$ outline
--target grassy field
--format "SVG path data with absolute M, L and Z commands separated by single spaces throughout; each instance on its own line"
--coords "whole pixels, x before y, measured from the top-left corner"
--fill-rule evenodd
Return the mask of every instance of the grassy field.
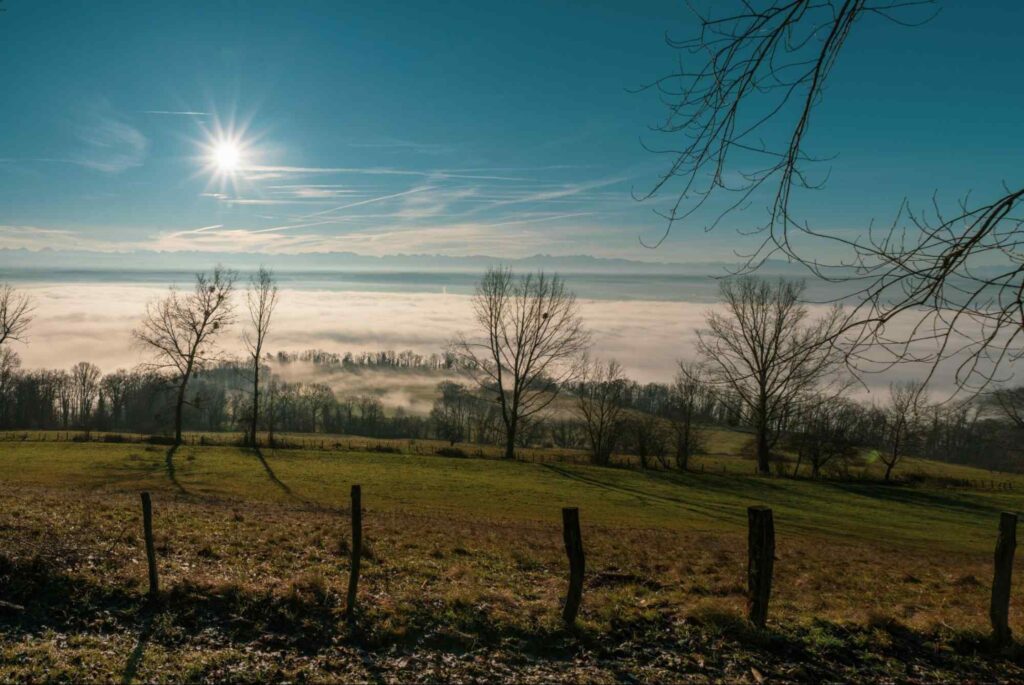
M 25 609 L 0 608 L 0 676 L 8 679 L 221 680 L 432 680 L 502 677 L 607 681 L 642 679 L 816 681 L 829 676 L 843 680 L 1024 679 L 1018 652 L 993 653 L 985 642 L 992 551 L 999 511 L 1021 509 L 1024 477 L 909 460 L 914 484 L 885 485 L 873 480 L 816 481 L 755 477 L 750 462 L 736 456 L 744 435 L 717 436 L 715 454 L 697 461 L 695 474 L 588 467 L 563 454 L 539 463 L 429 457 L 429 445 L 404 445 L 409 454 L 351 451 L 375 446 L 369 442 L 326 449 L 249 450 L 225 445 L 187 445 L 175 450 L 151 444 L 19 440 L 0 442 L 0 598 Z M 747 505 L 772 505 L 777 529 L 776 582 L 768 631 L 754 631 L 743 624 Z M 559 603 L 567 582 L 559 509 L 580 507 L 588 567 L 580 630 L 571 635 L 558 624 Z M 347 575 L 348 487 L 361 483 L 370 553 L 361 587 L 363 610 L 354 628 L 341 619 Z M 152 491 L 164 596 L 156 607 L 143 602 L 145 572 L 138 493 Z M 1022 602 L 1014 601 L 1011 621 L 1024 630 Z M 951 482 L 998 483 L 998 487 L 949 487 Z M 1014 600 L 1024 591 L 1024 574 L 1016 574 Z

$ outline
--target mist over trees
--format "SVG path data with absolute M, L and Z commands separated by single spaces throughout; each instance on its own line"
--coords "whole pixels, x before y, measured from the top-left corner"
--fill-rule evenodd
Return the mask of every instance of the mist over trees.
M 626 377 L 619 363 L 592 358 L 573 297 L 558 278 L 530 276 L 517 281 L 510 272 L 489 272 L 478 310 L 496 335 L 478 342 L 499 357 L 474 357 L 455 346 L 434 354 L 394 351 L 267 353 L 265 345 L 278 295 L 269 271 L 256 272 L 247 294 L 249 321 L 243 331 L 231 331 L 234 274 L 217 268 L 211 275 L 198 274 L 191 293 L 172 292 L 148 307 L 142 328 L 156 344 L 152 362 L 105 374 L 86 360 L 66 370 L 25 369 L 10 344 L 0 345 L 0 430 L 57 429 L 67 431 L 164 435 L 178 443 L 184 431 L 237 431 L 241 443 L 275 445 L 287 433 L 316 433 L 390 439 L 438 439 L 465 453 L 465 445 L 496 445 L 506 452 L 532 447 L 581 450 L 597 465 L 615 465 L 628 454 L 643 468 L 688 470 L 694 457 L 704 454 L 715 429 L 748 432 L 748 447 L 760 470 L 809 477 L 840 475 L 877 460 L 890 480 L 906 457 L 920 457 L 1000 468 L 1020 468 L 1019 431 L 1023 391 L 1012 387 L 961 402 L 930 402 L 921 383 L 893 383 L 887 397 L 867 403 L 840 397 L 837 389 L 844 388 L 834 350 L 824 342 L 837 316 L 835 309 L 814 320 L 799 299 L 801 284 L 740 278 L 722 284 L 723 309 L 710 311 L 698 338 L 699 361 L 681 362 L 672 382 L 641 384 Z M 387 397 L 405 378 L 422 385 L 435 378 L 431 409 L 416 411 Z M 9 286 L 3 291 L 18 313 L 13 332 L 24 339 L 30 319 L 31 300 Z M 229 335 L 241 335 L 247 354 L 231 359 L 218 346 Z M 360 390 L 351 381 L 363 374 L 385 378 Z M 503 394 L 498 396 L 493 359 L 502 359 Z M 509 417 L 519 411 L 511 437 Z

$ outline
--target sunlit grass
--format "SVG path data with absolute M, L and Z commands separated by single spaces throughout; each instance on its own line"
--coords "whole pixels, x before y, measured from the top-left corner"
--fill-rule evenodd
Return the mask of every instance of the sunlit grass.
M 656 645 L 665 631 L 698 631 L 714 640 L 744 641 L 746 506 L 767 503 L 775 509 L 778 543 L 771 625 L 826 660 L 867 650 L 882 664 L 891 626 L 956 637 L 963 631 L 985 633 L 992 550 L 999 511 L 1020 509 L 1022 491 L 943 487 L 927 482 L 912 485 L 763 478 L 750 474 L 750 462 L 728 453 L 706 458 L 704 473 L 643 472 L 625 468 L 597 468 L 565 461 L 544 463 L 316 449 L 253 450 L 225 445 L 186 445 L 174 451 L 168 468 L 168 447 L 140 443 L 0 442 L 0 491 L 7 563 L 26 570 L 7 577 L 5 594 L 30 606 L 31 621 L 75 635 L 73 646 L 54 649 L 46 631 L 37 628 L 4 642 L 4 658 L 38 677 L 40 663 L 83 678 L 82 663 L 97 663 L 98 673 L 121 673 L 134 643 L 122 631 L 136 629 L 145 579 L 138 491 L 153 492 L 160 570 L 168 604 L 136 670 L 140 678 L 198 673 L 215 678 L 227 664 L 245 663 L 253 674 L 283 663 L 324 678 L 325 656 L 311 662 L 288 646 L 298 633 L 307 644 L 325 645 L 346 638 L 341 617 L 347 574 L 349 486 L 362 484 L 369 555 L 363 578 L 365 640 L 374 645 L 495 645 L 510 639 L 522 640 L 521 649 L 544 650 L 564 639 L 557 616 L 566 574 L 559 508 L 580 506 L 588 567 L 580 629 L 589 640 L 612 640 L 623 629 Z M 988 479 L 988 472 L 917 461 L 906 465 L 935 478 Z M 1020 629 L 1024 613 L 1016 602 L 1010 620 Z M 1024 574 L 1016 574 L 1014 598 L 1024 592 Z M 112 637 L 99 640 L 96 619 Z M 1020 477 L 1003 475 L 998 478 L 1020 487 Z M 246 649 L 263 644 L 275 657 Z

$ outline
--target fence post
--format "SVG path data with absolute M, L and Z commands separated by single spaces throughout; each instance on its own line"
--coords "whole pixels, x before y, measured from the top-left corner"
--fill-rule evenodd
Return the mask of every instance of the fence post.
M 569 559 L 570 573 L 568 590 L 563 611 L 563 619 L 567 626 L 574 626 L 581 602 L 585 567 L 585 561 L 579 521 L 579 508 L 562 508 L 563 526 L 563 536 L 567 555 Z
M 994 557 L 994 576 L 991 595 L 990 614 L 994 641 L 1001 646 L 1010 644 L 1012 637 L 1008 621 L 1012 571 L 1016 542 L 1017 515 L 1013 513 L 1003 512 L 1000 518 L 999 530 Z
M 775 538 L 772 509 L 764 506 L 748 507 L 748 616 L 751 623 L 759 628 L 763 628 L 766 622 L 772 582 L 775 547 Z
M 354 620 L 356 606 L 357 590 L 360 568 L 362 546 L 361 485 L 351 485 L 351 514 L 352 536 L 349 584 L 347 594 L 347 606 L 346 613 L 349 620 Z
M 158 578 L 154 538 L 152 528 L 152 506 L 149 492 L 142 492 L 141 497 L 143 516 L 143 522 L 145 545 L 148 563 L 149 597 L 155 597 L 158 593 Z

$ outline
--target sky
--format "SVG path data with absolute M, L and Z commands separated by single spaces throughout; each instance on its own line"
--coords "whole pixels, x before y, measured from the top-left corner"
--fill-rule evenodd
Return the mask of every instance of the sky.
M 630 92 L 672 69 L 677 55 L 662 38 L 691 36 L 695 22 L 683 2 L 264 2 L 86 2 L 5 0 L 0 18 L 0 60 L 5 106 L 0 109 L 0 248 L 119 250 L 193 250 L 274 253 L 345 251 L 367 254 L 597 255 L 646 260 L 695 261 L 726 259 L 749 243 L 735 233 L 763 219 L 757 204 L 708 234 L 703 216 L 676 228 L 657 251 L 641 246 L 665 228 L 653 210 L 667 206 L 671 193 L 640 203 L 632 196 L 649 188 L 667 162 L 640 144 L 673 144 L 649 131 L 666 113 L 655 94 Z M 889 220 L 904 197 L 923 207 L 936 191 L 946 203 L 971 190 L 982 197 L 1020 172 L 1024 58 L 1019 41 L 1024 2 L 940 2 L 937 17 L 914 29 L 869 17 L 857 24 L 810 126 L 810 151 L 828 157 L 829 185 L 798 200 L 805 216 L 827 230 L 860 231 L 872 220 Z

